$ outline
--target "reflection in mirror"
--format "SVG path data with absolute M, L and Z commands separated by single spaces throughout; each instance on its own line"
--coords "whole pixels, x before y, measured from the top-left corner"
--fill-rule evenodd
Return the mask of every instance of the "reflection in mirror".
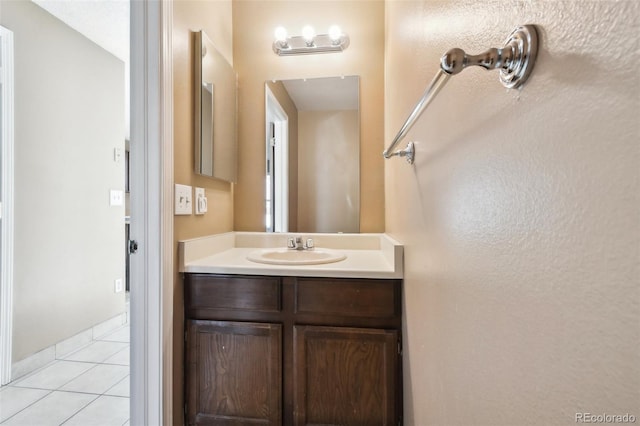
M 265 150 L 266 158 L 265 225 L 267 232 L 303 232 L 350 233 L 359 232 L 360 199 L 359 164 L 360 127 L 359 108 L 359 76 L 294 80 L 268 81 L 265 88 L 266 108 Z
M 195 102 L 194 115 L 195 125 L 194 129 L 195 149 L 195 173 L 202 175 L 212 177 L 232 182 L 236 181 L 237 159 L 236 126 L 236 95 L 237 79 L 234 70 L 226 60 L 216 49 L 203 31 L 194 32 L 194 77 L 195 87 L 194 94 Z
M 202 88 L 201 109 L 200 117 L 202 117 L 200 123 L 201 133 L 199 162 L 196 158 L 196 167 L 199 167 L 200 174 L 208 176 L 213 176 L 213 107 L 214 100 L 213 89 L 213 84 L 203 81 L 201 87 Z

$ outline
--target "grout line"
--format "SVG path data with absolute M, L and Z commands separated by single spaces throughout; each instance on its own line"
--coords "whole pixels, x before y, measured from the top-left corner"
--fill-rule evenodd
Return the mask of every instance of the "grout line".
M 130 374 L 124 377 L 124 378 L 116 383 L 105 391 L 102 395 L 109 396 L 113 396 L 124 397 L 120 395 L 118 395 L 107 394 L 109 391 L 118 385 L 122 382 L 126 380 L 130 379 Z M 125 397 L 128 398 L 130 397 Z
M 83 410 L 85 409 L 94 402 L 101 396 L 97 395 L 96 398 L 93 399 L 70 416 L 61 423 L 60 424 L 59 426 L 61 426 L 66 423 L 72 418 L 76 416 L 78 414 Z M 93 395 L 95 394 L 90 394 Z
M 6 422 L 20 413 L 26 410 L 30 407 L 32 406 L 39 401 L 43 399 L 55 391 L 51 390 L 48 390 L 49 392 L 22 409 L 15 413 L 11 416 L 4 420 L 1 424 L 6 424 Z M 47 390 L 45 389 L 39 389 L 42 390 Z

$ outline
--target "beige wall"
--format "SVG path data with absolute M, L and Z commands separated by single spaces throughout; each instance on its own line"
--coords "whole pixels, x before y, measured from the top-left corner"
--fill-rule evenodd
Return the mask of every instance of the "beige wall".
M 179 0 L 173 2 L 173 26 L 172 30 L 173 56 L 174 112 L 174 179 L 177 183 L 205 188 L 206 195 L 208 199 L 208 211 L 205 215 L 175 216 L 174 225 L 174 248 L 175 262 L 177 266 L 177 241 L 207 235 L 233 230 L 233 185 L 227 182 L 201 176 L 194 174 L 193 106 L 193 40 L 192 31 L 203 30 L 222 55 L 233 65 L 232 32 L 232 0 L 201 1 L 197 0 Z M 174 334 L 173 420 L 171 424 L 178 425 L 183 423 L 183 302 L 182 278 L 176 273 L 174 295 Z
M 298 167 L 300 171 L 298 182 L 299 194 L 298 221 L 299 229 L 309 232 L 341 232 L 348 233 L 359 232 L 359 161 L 359 110 L 340 110 L 332 111 L 298 111 L 299 142 Z M 338 193 L 334 188 L 342 188 Z
M 380 154 L 383 149 L 383 103 L 384 3 L 380 1 L 266 1 L 234 0 L 233 4 L 234 66 L 239 75 L 239 166 L 238 183 L 235 190 L 235 211 L 234 229 L 238 231 L 259 231 L 264 230 L 264 135 L 264 84 L 266 80 L 322 77 L 341 75 L 360 75 L 361 135 L 361 186 L 360 201 L 361 207 L 360 228 L 362 232 L 380 232 L 384 230 L 383 163 Z M 293 34 L 298 34 L 306 23 L 313 25 L 318 32 L 326 31 L 331 24 L 338 24 L 351 37 L 351 44 L 347 50 L 339 54 L 281 57 L 274 54 L 271 47 L 274 29 L 281 24 Z
M 124 149 L 124 64 L 30 1 L 17 2 L 3 2 L 0 24 L 14 31 L 15 75 L 15 209 L 13 363 L 125 311 L 124 293 L 114 293 L 114 279 L 124 279 L 124 206 L 109 207 L 109 189 L 124 189 L 124 161 L 114 163 L 114 148 Z
M 385 114 L 386 140 L 391 139 L 437 69 L 441 54 L 456 46 L 473 53 L 499 46 L 516 24 L 535 23 L 541 27 L 541 51 L 532 78 L 522 90 L 506 90 L 498 81 L 498 72 L 471 68 L 452 78 L 408 136 L 417 142 L 417 158 L 414 167 L 397 158 L 386 162 L 386 230 L 405 244 L 404 308 L 406 324 L 404 348 L 405 425 L 455 425 L 576 424 L 575 412 L 640 415 L 640 351 L 639 233 L 640 201 L 639 175 L 640 59 L 637 48 L 640 2 L 561 2 L 529 1 L 478 2 L 474 0 L 426 1 L 391 1 L 387 3 Z

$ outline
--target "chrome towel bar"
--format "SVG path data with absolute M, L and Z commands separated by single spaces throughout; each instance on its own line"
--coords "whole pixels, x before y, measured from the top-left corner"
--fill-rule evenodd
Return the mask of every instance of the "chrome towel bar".
M 440 68 L 431 82 L 389 146 L 383 153 L 385 160 L 394 156 L 405 157 L 408 163 L 412 164 L 415 157 L 415 151 L 413 142 L 409 142 L 405 149 L 393 151 L 406 135 L 451 76 L 459 73 L 468 66 L 480 66 L 488 70 L 500 69 L 500 81 L 506 88 L 517 88 L 524 84 L 531 73 L 535 62 L 538 48 L 538 35 L 535 25 L 524 25 L 515 29 L 509 36 L 501 49 L 492 48 L 478 55 L 468 55 L 462 49 L 456 48 L 451 49 L 442 56 L 440 63 Z

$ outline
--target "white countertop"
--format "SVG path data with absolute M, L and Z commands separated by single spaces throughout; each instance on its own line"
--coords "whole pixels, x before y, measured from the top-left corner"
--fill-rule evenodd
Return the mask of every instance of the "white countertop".
M 294 276 L 364 278 L 377 278 L 390 279 L 403 277 L 403 246 L 385 234 L 331 234 L 291 233 L 287 234 L 265 233 L 231 232 L 179 242 L 180 273 L 201 273 Z M 313 238 L 316 248 L 326 248 L 339 251 L 347 256 L 345 260 L 333 263 L 310 265 L 272 265 L 252 262 L 246 259 L 248 254 L 258 249 L 271 248 L 285 248 L 288 237 Z

